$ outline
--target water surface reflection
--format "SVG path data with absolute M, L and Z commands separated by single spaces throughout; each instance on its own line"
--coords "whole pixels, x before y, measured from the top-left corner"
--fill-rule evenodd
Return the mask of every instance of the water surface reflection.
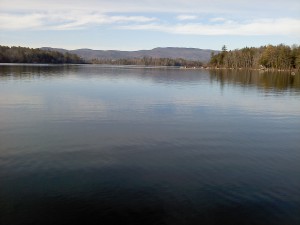
M 119 68 L 88 65 L 61 66 L 39 65 L 30 66 L 26 65 L 0 67 L 0 224 L 15 224 L 122 224 L 299 224 L 300 220 L 300 153 L 299 149 L 300 125 L 300 75 L 292 76 L 286 74 L 261 74 L 256 71 L 219 71 L 140 68 Z

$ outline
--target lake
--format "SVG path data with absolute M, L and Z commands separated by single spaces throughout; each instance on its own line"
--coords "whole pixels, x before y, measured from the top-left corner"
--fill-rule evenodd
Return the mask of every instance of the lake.
M 252 224 L 283 224 L 300 225 L 300 74 L 292 75 L 283 72 L 273 73 L 254 71 L 234 71 L 222 70 L 216 71 L 169 68 L 117 67 L 90 65 L 15 65 L 5 64 L 0 66 L 0 225 L 34 224 L 54 225 L 67 224 L 162 224 L 168 225 L 185 224 Z

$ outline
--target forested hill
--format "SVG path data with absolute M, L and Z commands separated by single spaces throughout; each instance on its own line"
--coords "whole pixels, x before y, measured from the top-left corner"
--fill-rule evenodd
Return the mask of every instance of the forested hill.
M 77 55 L 66 52 L 67 53 L 63 53 L 56 51 L 51 51 L 31 48 L 21 47 L 15 47 L 1 46 L 0 44 L 0 63 L 48 63 L 59 64 L 66 63 L 75 64 L 84 63 L 84 60 Z
M 223 68 L 233 68 L 270 69 L 284 70 L 289 69 L 300 69 L 300 46 L 296 45 L 288 46 L 289 45 L 279 44 L 281 45 L 273 46 L 275 45 L 262 46 L 258 48 L 252 47 L 247 47 L 231 51 L 227 51 L 226 46 L 223 45 L 222 52 L 216 54 L 212 54 L 210 62 L 210 66 L 214 67 Z
M 111 60 L 130 59 L 153 58 L 157 59 L 160 58 L 178 59 L 180 58 L 185 60 L 196 61 L 200 61 L 204 63 L 208 63 L 210 59 L 212 52 L 220 52 L 207 49 L 189 48 L 170 47 L 166 47 L 162 48 L 163 47 L 156 48 L 149 50 L 127 51 L 107 50 L 99 50 L 85 49 L 69 50 L 56 48 L 44 47 L 43 46 L 42 50 L 58 51 L 62 53 L 66 53 L 67 52 L 76 54 L 84 59 L 88 61 L 91 60 Z

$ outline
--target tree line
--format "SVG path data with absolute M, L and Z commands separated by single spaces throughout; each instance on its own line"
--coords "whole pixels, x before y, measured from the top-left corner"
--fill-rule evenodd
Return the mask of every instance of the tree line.
M 274 69 L 279 70 L 296 69 L 300 70 L 300 46 L 294 45 L 290 46 L 282 44 L 276 46 L 272 45 L 262 46 L 257 48 L 255 47 L 247 47 L 230 51 L 227 51 L 225 44 L 222 48 L 222 51 L 217 54 L 212 53 L 209 65 L 213 67 L 224 68 L 240 68 L 263 69 Z
M 203 66 L 203 63 L 199 61 L 186 60 L 181 58 L 177 59 L 169 58 L 162 58 L 142 57 L 144 58 L 139 58 L 119 59 L 95 59 L 91 60 L 91 63 L 95 64 L 99 64 L 120 65 L 133 65 L 152 66 L 170 66 L 191 67 L 199 67 Z
M 32 48 L 20 47 L 12 46 L 14 47 L 2 46 L 0 44 L 0 63 L 49 63 L 58 64 L 67 63 L 74 64 L 85 63 L 85 61 L 77 55 L 66 52 L 65 54 L 55 51 L 51 51 L 43 50 L 36 48 L 37 49 Z

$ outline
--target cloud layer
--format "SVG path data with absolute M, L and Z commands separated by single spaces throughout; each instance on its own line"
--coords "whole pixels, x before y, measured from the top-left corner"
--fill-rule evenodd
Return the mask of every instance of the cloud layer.
M 211 19 L 212 23 L 185 23 L 175 24 L 171 26 L 167 24 L 160 24 L 154 23 L 137 25 L 125 26 L 120 27 L 124 29 L 141 30 L 149 30 L 172 33 L 176 34 L 195 35 L 237 35 L 241 36 L 262 35 L 274 35 L 291 36 L 300 37 L 300 19 L 283 18 L 277 19 L 262 19 L 246 21 L 238 21 L 228 20 L 217 18 L 215 19 Z
M 185 14 L 181 15 L 178 15 L 176 18 L 181 21 L 190 20 L 194 20 L 198 18 L 198 16 L 196 15 L 192 15 Z
M 184 13 L 222 13 L 227 12 L 231 14 L 240 12 L 242 14 L 246 13 L 256 15 L 260 12 L 263 12 L 267 17 L 269 13 L 280 15 L 282 13 L 288 13 L 295 12 L 295 16 L 299 12 L 300 4 L 299 0 L 264 0 L 266 1 L 256 0 L 249 1 L 243 0 L 164 0 L 138 0 L 140 1 L 132 0 L 116 0 L 112 1 L 106 0 L 63 0 L 65 1 L 57 0 L 46 1 L 36 0 L 26 0 L 26 4 L 23 0 L 1 0 L 0 7 L 2 11 L 25 11 L 48 10 L 54 11 L 61 10 L 72 10 L 91 11 L 95 10 L 107 13 L 116 12 L 138 12 L 142 13 L 149 12 L 161 12 Z
M 47 12 L 33 13 L 0 13 L 0 30 L 7 30 L 31 29 L 40 30 L 64 30 L 85 29 L 96 26 L 107 25 L 111 25 L 111 29 L 144 30 L 149 30 L 154 31 L 188 35 L 263 35 L 283 35 L 300 37 L 300 19 L 286 18 L 269 19 L 239 20 L 231 20 L 220 17 L 210 18 L 203 21 L 193 14 L 181 14 L 176 16 L 177 21 L 170 21 L 162 20 L 156 17 L 151 16 L 131 15 L 130 16 L 121 14 L 115 15 L 93 12 L 88 13 L 75 11 L 69 12 L 61 12 L 51 13 Z
M 117 46 L 118 39 L 113 42 L 112 38 L 123 34 L 123 41 L 136 47 L 138 40 L 144 40 L 151 36 L 147 42 L 156 45 L 169 45 L 170 35 L 174 40 L 172 45 L 190 45 L 191 40 L 198 44 L 199 35 L 207 42 L 216 41 L 204 39 L 208 36 L 216 36 L 216 39 L 221 39 L 217 36 L 224 36 L 231 42 L 233 36 L 241 36 L 240 40 L 247 38 L 247 43 L 255 36 L 260 38 L 262 43 L 269 43 L 270 38 L 264 36 L 276 37 L 279 43 L 291 40 L 298 42 L 300 38 L 300 0 L 277 0 L 267 1 L 254 0 L 250 1 L 242 0 L 141 0 L 116 0 L 112 1 L 104 0 L 54 0 L 50 1 L 32 0 L 11 0 L 0 0 L 0 41 L 7 44 L 18 43 L 27 40 L 27 42 L 40 43 L 44 40 L 48 46 L 48 41 L 56 43 L 47 35 L 51 33 L 59 34 L 63 37 L 59 39 L 64 47 L 65 31 L 75 31 L 82 30 L 82 34 L 86 34 L 82 40 L 74 39 L 73 45 L 86 45 L 92 42 L 97 43 L 95 36 L 101 35 L 103 45 Z M 176 38 L 180 35 L 190 35 L 184 39 Z M 88 35 L 92 30 L 97 35 Z M 151 35 L 146 32 L 137 31 L 152 31 Z M 24 37 L 21 32 L 27 32 Z M 30 32 L 32 31 L 43 31 L 41 32 Z M 57 31 L 47 33 L 46 31 Z
M 140 23 L 151 22 L 157 20 L 153 17 L 137 16 L 122 16 L 124 15 L 111 16 L 99 13 L 68 12 L 69 13 L 63 12 L 59 13 L 27 13 L 26 14 L 0 13 L 0 29 L 14 30 L 21 29 L 35 29 L 58 30 L 83 29 L 93 26 L 108 24 L 115 24 L 130 23 L 135 24 Z

